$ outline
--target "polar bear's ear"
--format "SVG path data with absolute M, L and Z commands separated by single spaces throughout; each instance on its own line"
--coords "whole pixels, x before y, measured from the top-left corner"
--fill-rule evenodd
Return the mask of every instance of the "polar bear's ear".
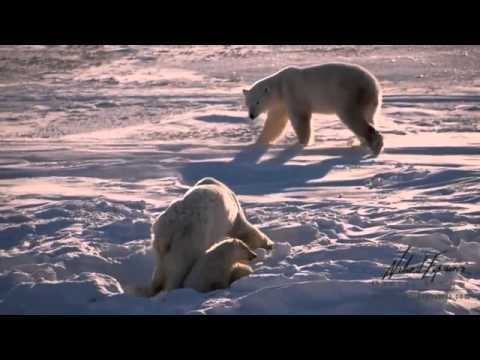
M 248 94 L 248 90 L 244 89 L 242 89 L 244 95 L 247 95 Z

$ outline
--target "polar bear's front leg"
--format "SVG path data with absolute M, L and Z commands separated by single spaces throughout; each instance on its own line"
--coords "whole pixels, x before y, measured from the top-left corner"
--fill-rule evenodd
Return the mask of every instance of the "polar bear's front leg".
M 287 122 L 288 118 L 286 109 L 282 108 L 277 108 L 269 111 L 267 117 L 264 127 L 256 143 L 266 145 L 270 144 L 276 141 L 283 133 L 286 127 Z
M 298 112 L 296 111 L 291 111 L 289 115 L 292 126 L 297 136 L 298 140 L 300 144 L 306 146 L 310 144 L 312 139 L 311 122 L 311 112 L 307 111 Z
M 253 225 L 247 220 L 242 212 L 238 216 L 234 225 L 228 236 L 241 240 L 248 246 L 252 249 L 263 248 L 269 250 L 273 249 L 273 243 L 271 239 L 259 229 Z

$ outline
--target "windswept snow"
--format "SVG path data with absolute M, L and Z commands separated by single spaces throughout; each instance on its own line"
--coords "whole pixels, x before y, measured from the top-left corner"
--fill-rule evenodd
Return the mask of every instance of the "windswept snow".
M 0 284 L 0 314 L 422 314 L 480 314 L 480 80 L 478 76 L 479 46 L 0 46 Z M 234 283 L 229 289 L 200 294 L 191 289 L 179 289 L 147 300 L 128 294 L 129 286 L 148 283 L 154 263 L 149 240 L 150 221 L 200 178 L 212 175 L 230 186 L 238 195 L 250 220 L 275 240 L 274 251 L 259 250 L 253 274 Z M 333 116 L 314 115 L 315 143 L 304 149 L 297 146 L 292 132 L 272 147 L 250 146 L 261 130 L 262 120 L 248 121 L 240 89 L 286 65 L 308 65 L 330 61 L 355 62 L 377 74 L 385 94 L 379 126 L 385 138 L 385 152 L 373 159 L 366 150 L 351 145 L 352 134 Z M 440 254 L 438 263 L 465 266 L 467 272 L 439 272 L 433 282 L 419 274 L 401 274 L 382 280 L 383 273 L 410 245 L 415 262 L 421 262 L 425 254 Z

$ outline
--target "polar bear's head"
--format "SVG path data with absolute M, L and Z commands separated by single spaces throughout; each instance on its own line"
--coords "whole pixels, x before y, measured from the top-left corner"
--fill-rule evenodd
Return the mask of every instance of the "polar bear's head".
M 235 239 L 231 242 L 233 242 L 235 257 L 237 261 L 249 261 L 255 259 L 257 255 L 242 241 L 237 239 Z
M 254 119 L 263 113 L 267 111 L 270 106 L 271 108 L 272 98 L 272 91 L 271 87 L 267 84 L 262 82 L 256 84 L 249 90 L 244 89 L 243 93 L 245 97 L 245 102 L 248 109 L 250 119 Z
M 237 239 L 229 239 L 221 242 L 211 247 L 208 251 L 209 254 L 214 255 L 227 261 L 228 262 L 247 262 L 252 260 L 256 258 L 256 254 L 242 241 Z

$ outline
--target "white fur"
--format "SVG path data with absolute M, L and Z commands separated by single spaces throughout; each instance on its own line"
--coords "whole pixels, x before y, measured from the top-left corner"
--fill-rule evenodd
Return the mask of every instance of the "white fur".
M 269 238 L 247 220 L 236 196 L 226 185 L 212 178 L 204 178 L 198 182 L 186 193 L 182 199 L 175 201 L 155 220 L 152 226 L 152 243 L 156 258 L 156 264 L 151 284 L 148 288 L 137 288 L 137 295 L 152 296 L 162 290 L 171 290 L 181 287 L 182 283 L 194 264 L 212 245 L 221 241 L 228 237 L 232 237 L 243 240 L 250 248 L 255 249 L 260 247 L 270 249 L 273 244 Z
M 200 292 L 206 292 L 214 290 L 227 288 L 232 282 L 253 272 L 251 267 L 241 262 L 247 262 L 257 257 L 243 242 L 237 239 L 232 240 L 227 240 L 215 245 L 211 248 L 201 257 L 197 261 L 184 282 L 184 288 L 192 288 Z
M 258 140 L 259 143 L 268 144 L 273 142 L 281 136 L 289 119 L 301 145 L 308 145 L 312 139 L 311 119 L 312 113 L 337 114 L 343 123 L 365 144 L 377 155 L 383 147 L 383 137 L 374 127 L 374 117 L 382 103 L 382 95 L 380 85 L 374 76 L 364 68 L 356 65 L 340 63 L 330 63 L 306 68 L 289 67 L 261 80 L 256 82 L 250 90 L 244 90 L 246 104 L 249 110 L 250 117 L 254 118 L 264 112 L 268 113 L 264 128 Z

